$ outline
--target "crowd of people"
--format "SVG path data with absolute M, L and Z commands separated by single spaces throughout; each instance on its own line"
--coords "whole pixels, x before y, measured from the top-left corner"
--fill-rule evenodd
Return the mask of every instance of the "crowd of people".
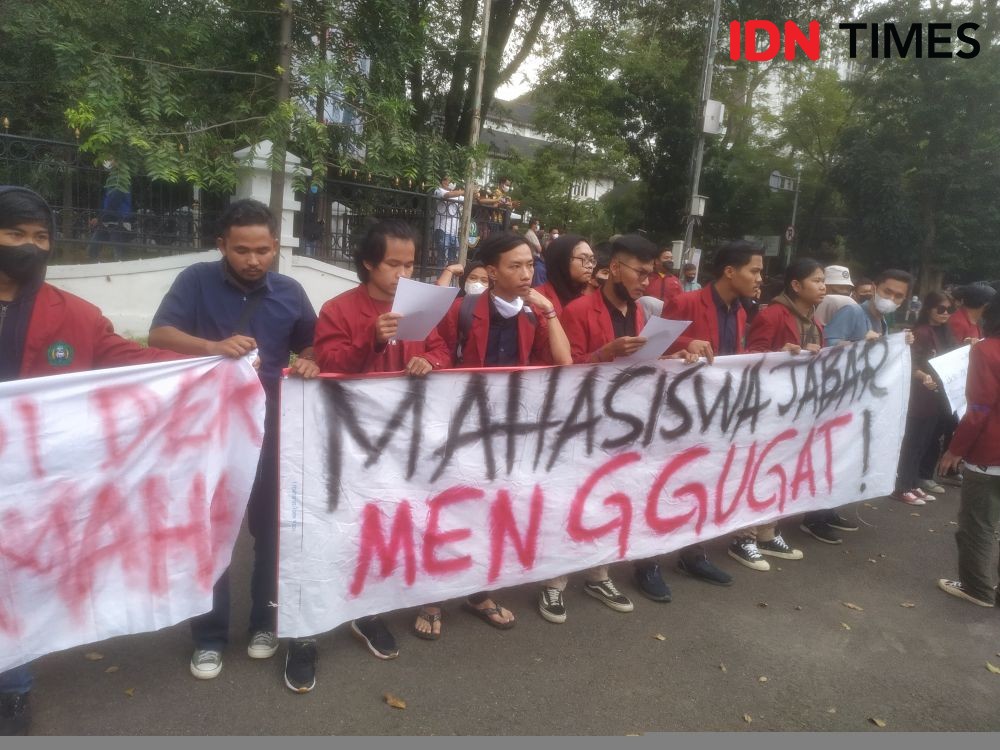
M 118 336 L 97 308 L 44 282 L 45 265 L 55 232 L 50 208 L 31 190 L 0 187 L 0 381 L 205 354 L 241 357 L 256 348 L 266 399 L 265 439 L 248 509 L 249 530 L 255 542 L 247 655 L 261 660 L 278 653 L 273 602 L 277 601 L 277 398 L 283 370 L 295 354 L 289 375 L 311 379 L 322 373 L 393 373 L 418 378 L 449 367 L 508 367 L 612 362 L 641 348 L 643 323 L 651 316 L 692 322 L 664 355 L 690 363 L 743 352 L 819 353 L 826 347 L 888 335 L 891 315 L 910 297 L 914 281 L 908 272 L 890 269 L 854 284 L 848 269 L 801 257 L 790 264 L 773 299 L 762 299 L 764 260 L 761 249 L 744 240 L 727 243 L 715 251 L 708 279 L 699 280 L 697 268 L 684 264 L 674 276 L 672 249 L 660 250 L 642 235 L 620 235 L 594 246 L 582 237 L 551 232 L 543 248 L 537 233 L 496 232 L 484 240 L 467 266 L 450 265 L 440 283 L 461 283 L 460 295 L 437 328 L 423 341 L 396 341 L 400 315 L 391 311 L 399 280 L 414 274 L 418 240 L 411 226 L 399 220 L 384 220 L 371 225 L 354 254 L 360 285 L 324 303 L 317 316 L 300 284 L 270 269 L 278 250 L 278 224 L 265 205 L 248 199 L 234 202 L 219 222 L 220 260 L 191 266 L 178 276 L 154 316 L 147 348 Z M 913 386 L 894 499 L 917 506 L 941 491 L 934 469 L 949 475 L 962 467 L 962 507 L 958 517 L 959 578 L 939 580 L 942 590 L 983 607 L 996 604 L 995 536 L 1000 526 L 1000 308 L 990 286 L 971 285 L 952 292 L 927 293 L 912 332 Z M 231 630 L 228 572 L 215 585 L 212 610 L 190 621 L 194 648 L 189 670 L 198 679 L 218 677 Z M 799 561 L 807 555 L 786 542 L 777 523 L 740 530 L 728 543 L 728 555 L 753 571 L 768 571 L 770 558 Z M 957 427 L 928 359 L 971 343 L 967 415 Z M 25 731 L 29 723 L 30 666 L 24 665 L 0 675 L 0 720 L 4 734 Z M 316 684 L 317 645 L 315 639 L 294 639 L 288 644 L 283 681 L 293 692 L 309 692 Z M 582 571 L 582 591 L 617 612 L 630 613 L 635 605 L 604 566 Z M 352 621 L 350 630 L 376 658 L 391 659 L 400 653 L 396 639 L 380 616 Z M 712 585 L 732 586 L 733 577 L 713 563 L 700 544 L 680 551 L 676 570 Z M 484 591 L 465 598 L 461 607 L 490 626 L 509 630 L 517 621 L 496 592 Z M 672 594 L 657 558 L 635 561 L 630 571 L 636 591 L 653 602 L 669 602 Z M 820 543 L 842 544 L 841 534 L 858 528 L 834 509 L 806 514 L 800 528 Z M 537 611 L 550 623 L 567 621 L 567 576 L 540 584 Z M 442 603 L 429 603 L 417 609 L 412 633 L 428 641 L 442 637 Z M 74 352 L 69 362 L 56 362 L 44 352 L 56 338 Z

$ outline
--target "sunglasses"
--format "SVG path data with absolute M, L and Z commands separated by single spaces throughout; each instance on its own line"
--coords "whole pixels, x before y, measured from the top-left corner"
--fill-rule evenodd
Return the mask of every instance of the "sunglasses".
M 955 312 L 955 307 L 943 305 L 939 305 L 934 308 L 935 312 L 942 315 L 947 314 L 949 315 Z

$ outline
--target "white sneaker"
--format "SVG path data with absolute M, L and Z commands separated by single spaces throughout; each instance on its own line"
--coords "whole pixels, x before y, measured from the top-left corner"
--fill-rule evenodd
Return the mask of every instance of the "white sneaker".
M 195 649 L 190 664 L 190 669 L 191 673 L 195 678 L 204 680 L 213 679 L 218 676 L 222 668 L 222 651 L 211 649 Z
M 982 607 L 994 607 L 993 603 L 981 600 L 972 596 L 966 592 L 961 582 L 947 579 L 938 579 L 938 587 L 947 593 Z
M 919 485 L 922 490 L 935 494 L 944 494 L 946 491 L 944 487 L 932 479 L 923 479 L 925 480 L 920 480 Z
M 247 649 L 248 657 L 256 659 L 264 659 L 269 658 L 275 654 L 279 647 L 279 643 L 278 639 L 274 633 L 266 630 L 261 630 L 254 632 Z

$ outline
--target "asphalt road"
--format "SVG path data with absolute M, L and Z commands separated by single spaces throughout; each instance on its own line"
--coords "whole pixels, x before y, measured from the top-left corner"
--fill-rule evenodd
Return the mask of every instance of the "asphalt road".
M 786 538 L 806 553 L 803 561 L 773 561 L 770 573 L 751 572 L 726 556 L 722 539 L 709 545 L 714 560 L 737 577 L 733 588 L 717 588 L 672 571 L 673 555 L 663 560 L 675 600 L 661 605 L 641 598 L 629 581 L 630 565 L 617 566 L 615 578 L 637 604 L 634 613 L 618 614 L 583 594 L 575 578 L 566 594 L 568 621 L 561 626 L 548 623 L 536 613 L 534 585 L 505 591 L 497 598 L 519 616 L 518 626 L 507 632 L 497 631 L 460 610 L 457 601 L 446 606 L 442 640 L 427 643 L 411 635 L 412 609 L 386 617 L 401 644 L 398 660 L 375 660 L 343 626 L 321 638 L 317 688 L 310 694 L 294 695 L 282 683 L 284 648 L 271 661 L 250 660 L 246 655 L 250 540 L 244 531 L 236 552 L 233 635 L 220 677 L 198 682 L 188 672 L 191 644 L 186 624 L 150 634 L 119 638 L 43 657 L 36 665 L 34 734 L 81 735 L 466 735 L 619 735 L 658 731 L 739 730 L 888 731 L 1000 731 L 1000 676 L 987 670 L 986 662 L 1000 666 L 1000 609 L 983 609 L 941 593 L 935 579 L 955 576 L 954 524 L 958 492 L 950 487 L 945 497 L 920 509 L 885 499 L 843 509 L 868 523 L 838 546 L 819 544 L 798 530 L 796 520 L 782 523 Z M 390 708 L 382 699 L 386 690 L 407 701 L 405 710 Z M 83 657 L 94 650 L 104 655 L 98 662 Z M 886 722 L 879 730 L 870 719 Z

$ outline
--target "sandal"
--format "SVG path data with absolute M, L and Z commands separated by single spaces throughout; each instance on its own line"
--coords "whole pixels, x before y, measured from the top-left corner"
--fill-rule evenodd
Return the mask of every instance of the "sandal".
M 492 615 L 502 615 L 502 608 L 498 605 L 493 607 L 479 608 L 466 600 L 462 605 L 463 609 L 485 621 L 489 625 L 502 630 L 507 630 L 514 627 L 516 620 L 513 619 L 505 623 L 494 620 Z
M 427 632 L 422 631 L 417 628 L 415 623 L 412 629 L 414 634 L 421 639 L 432 641 L 440 639 L 441 633 L 439 630 L 436 634 L 433 630 L 434 623 L 442 620 L 442 612 L 433 613 L 421 606 L 417 614 L 417 620 L 424 620 L 430 625 L 431 630 Z

